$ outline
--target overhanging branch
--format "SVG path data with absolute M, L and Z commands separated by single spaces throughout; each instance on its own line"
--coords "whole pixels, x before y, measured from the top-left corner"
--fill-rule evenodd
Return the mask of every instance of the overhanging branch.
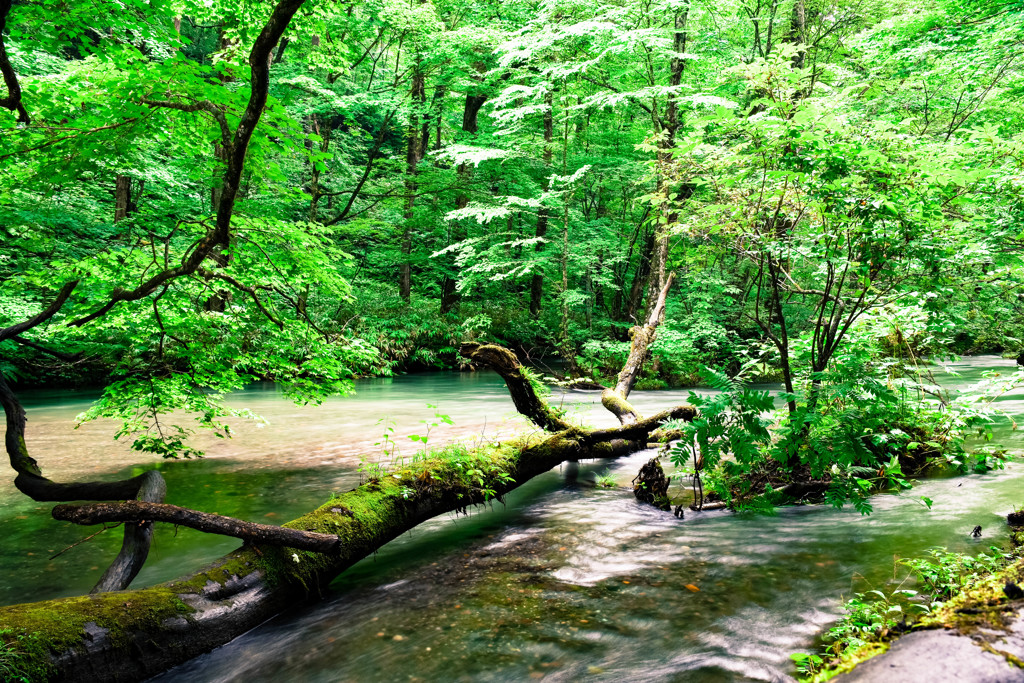
M 167 522 L 209 533 L 231 536 L 256 545 L 276 545 L 317 552 L 332 552 L 338 549 L 340 542 L 339 536 L 334 535 L 255 523 L 215 514 L 207 513 L 169 504 L 139 501 L 95 503 L 77 505 L 67 504 L 57 505 L 51 513 L 55 519 L 82 525 L 92 525 L 110 522 Z

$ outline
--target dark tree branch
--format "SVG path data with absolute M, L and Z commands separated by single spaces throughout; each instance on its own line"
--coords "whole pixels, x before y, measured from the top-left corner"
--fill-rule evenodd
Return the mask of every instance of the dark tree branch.
M 58 505 L 53 510 L 53 518 L 82 525 L 91 525 L 112 522 L 140 522 L 147 525 L 155 521 L 171 523 L 205 532 L 235 537 L 256 545 L 276 545 L 317 552 L 332 552 L 337 550 L 340 544 L 339 536 L 334 535 L 255 523 L 219 515 L 197 511 L 169 504 L 138 501 L 128 501 L 113 503 L 95 503 L 79 505 Z
M 697 410 L 691 405 L 681 405 L 658 413 L 650 417 L 640 419 L 633 423 L 610 429 L 593 430 L 585 434 L 581 440 L 585 443 L 592 444 L 616 439 L 635 440 L 645 439 L 666 422 L 678 420 L 692 421 L 697 415 Z
M 251 72 L 249 101 L 241 117 L 228 150 L 227 167 L 224 174 L 220 201 L 217 209 L 216 236 L 219 243 L 225 246 L 230 242 L 230 223 L 244 165 L 248 145 L 265 108 L 269 91 L 269 57 L 294 15 L 305 0 L 280 0 L 257 38 L 250 52 L 249 61 Z
M 28 347 L 66 362 L 73 363 L 81 360 L 83 353 L 79 353 L 69 354 L 53 350 L 32 341 L 18 337 L 13 337 L 7 340 Z
M 41 312 L 28 320 L 0 329 L 0 341 L 11 339 L 43 323 L 59 312 L 79 283 L 79 280 L 73 280 L 63 285 L 54 300 Z
M 95 593 L 122 590 L 128 586 L 142 568 L 148 556 L 153 534 L 153 525 L 151 521 L 132 520 L 125 526 L 122 547 L 118 555 L 89 593 Z M 167 489 L 165 481 L 158 471 L 151 470 L 140 476 L 140 487 L 136 498 L 149 504 L 160 503 L 165 499 Z M 56 516 L 56 509 L 63 506 L 57 506 L 52 513 Z
M 221 133 L 221 143 L 226 150 L 231 144 L 231 130 L 228 124 L 224 111 L 208 100 L 198 101 L 191 104 L 186 104 L 172 101 L 143 99 L 142 103 L 152 107 L 161 108 L 167 108 L 191 113 L 192 112 L 203 111 L 211 114 L 219 125 Z
M 22 91 L 15 72 L 9 61 L 3 37 L 6 27 L 7 18 L 12 7 L 13 0 L 0 0 L 0 71 L 8 92 L 7 97 L 0 99 L 0 107 L 7 109 L 18 114 L 18 122 L 27 126 L 31 121 L 30 117 L 22 102 Z
M 374 163 L 384 140 L 388 125 L 398 109 L 390 111 L 382 124 L 375 142 L 369 153 L 367 161 L 362 174 L 356 186 L 352 191 L 347 203 L 339 215 L 325 225 L 334 225 L 345 219 L 349 214 L 362 188 L 369 177 Z
M 207 278 L 220 280 L 228 283 L 238 290 L 249 294 L 256 305 L 263 315 L 280 329 L 284 330 L 284 323 L 273 315 L 265 306 L 258 296 L 257 291 L 257 286 L 251 286 L 245 285 L 234 278 L 228 275 L 202 268 L 199 268 L 198 274 Z
M 550 431 L 574 430 L 574 426 L 567 422 L 542 399 L 536 392 L 528 377 L 523 373 L 523 367 L 512 352 L 499 345 L 468 342 L 462 344 L 459 351 L 463 357 L 494 369 L 505 381 L 517 410 L 543 429 Z

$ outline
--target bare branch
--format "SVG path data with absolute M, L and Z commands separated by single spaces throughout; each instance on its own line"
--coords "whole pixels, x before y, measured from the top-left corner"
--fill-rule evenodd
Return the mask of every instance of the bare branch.
M 52 513 L 55 519 L 82 525 L 91 525 L 112 522 L 167 522 L 205 532 L 235 537 L 254 544 L 277 545 L 317 552 L 332 552 L 337 550 L 340 544 L 339 536 L 334 535 L 255 523 L 215 514 L 202 512 L 169 504 L 138 501 L 126 501 L 110 503 L 95 503 L 78 505 L 64 504 L 56 506 Z
M 207 278 L 220 280 L 229 283 L 235 288 L 250 295 L 256 305 L 266 318 L 283 330 L 284 328 L 284 323 L 275 317 L 265 306 L 258 296 L 257 291 L 258 287 L 245 285 L 234 278 L 228 275 L 222 273 L 200 268 L 198 274 Z

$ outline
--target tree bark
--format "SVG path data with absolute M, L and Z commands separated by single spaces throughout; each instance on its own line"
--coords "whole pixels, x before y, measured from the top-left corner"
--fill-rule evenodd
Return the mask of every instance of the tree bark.
M 445 265 L 451 272 L 444 275 L 442 285 L 441 313 L 446 314 L 455 309 L 461 299 L 457 289 L 458 278 L 454 256 L 447 255 Z M 487 99 L 487 95 L 478 95 L 466 94 L 463 115 L 462 129 L 463 133 L 474 137 L 478 131 L 478 113 Z M 468 164 L 464 163 L 459 165 L 457 172 L 460 184 L 463 188 L 456 197 L 456 209 L 465 208 L 469 202 L 468 186 L 472 176 L 472 170 Z M 465 231 L 460 225 L 456 224 L 449 242 L 454 244 L 465 239 Z
M 128 501 L 115 503 L 96 503 L 80 505 L 57 505 L 52 512 L 55 519 L 82 525 L 92 525 L 113 522 L 132 522 L 138 520 L 148 520 L 142 523 L 150 526 L 155 521 L 166 522 L 210 533 L 231 536 L 251 543 L 281 545 L 292 548 L 324 553 L 335 551 L 340 541 L 337 535 L 315 533 L 270 525 L 258 524 L 219 515 L 207 513 L 158 502 L 138 501 Z
M 467 94 L 464 108 L 462 128 L 466 133 L 474 134 L 478 132 L 478 114 L 483 105 L 488 99 L 488 95 L 481 95 Z
M 668 231 L 678 220 L 678 215 L 675 209 L 672 188 L 675 174 L 674 147 L 676 135 L 679 126 L 678 105 L 678 90 L 681 85 L 685 62 L 680 56 L 686 51 L 687 37 L 686 26 L 688 19 L 688 11 L 677 12 L 674 18 L 673 51 L 669 66 L 669 85 L 672 89 L 667 98 L 665 119 L 657 153 L 658 175 L 657 194 L 663 198 L 660 210 L 662 220 L 657 232 L 656 244 L 652 256 L 649 284 L 648 305 L 648 312 L 656 307 L 659 293 L 665 288 L 667 263 L 669 250 Z
M 6 30 L 7 19 L 12 6 L 13 0 L 0 0 L 0 75 L 3 79 L 8 92 L 7 97 L 0 98 L 0 108 L 7 109 L 17 114 L 18 123 L 27 126 L 31 123 L 31 119 L 22 101 L 22 91 L 15 72 L 9 61 L 3 37 Z
M 323 162 L 316 162 L 312 165 L 310 185 L 309 187 L 311 196 L 310 205 L 310 211 L 309 216 L 311 221 L 317 221 L 319 201 L 323 193 L 320 186 L 320 181 L 321 171 L 318 170 L 317 163 Z M 322 155 L 326 154 L 330 147 L 331 135 L 330 118 L 326 121 L 324 126 L 321 126 L 316 114 L 310 116 L 313 131 L 321 138 L 319 149 Z
M 153 530 L 153 521 L 140 521 L 136 518 L 126 520 L 121 551 L 89 593 L 98 593 L 119 590 L 128 587 L 142 568 L 147 559 L 152 540 Z M 167 487 L 163 477 L 155 470 L 151 470 L 141 475 L 137 499 L 147 504 L 158 504 L 165 499 Z
M 115 181 L 115 204 L 114 221 L 115 223 L 126 218 L 129 213 L 129 208 L 131 201 L 131 180 L 130 176 L 118 174 Z

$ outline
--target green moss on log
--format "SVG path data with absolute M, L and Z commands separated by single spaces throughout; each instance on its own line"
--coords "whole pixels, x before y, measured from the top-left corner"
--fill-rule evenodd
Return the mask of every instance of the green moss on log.
M 439 514 L 500 498 L 523 482 L 569 459 L 612 457 L 643 448 L 651 428 L 633 427 L 628 440 L 604 433 L 596 444 L 593 433 L 573 427 L 539 440 L 536 435 L 477 448 L 453 447 L 416 459 L 353 490 L 333 497 L 315 510 L 288 523 L 288 527 L 337 535 L 340 541 L 335 552 L 315 553 L 280 547 L 244 546 L 193 574 L 152 588 L 101 594 L 0 608 L 0 654 L 17 663 L 18 671 L 32 671 L 31 680 L 69 677 L 89 665 L 89 643 L 102 638 L 104 655 L 149 662 L 137 666 L 129 676 L 150 674 L 221 643 L 233 633 L 218 618 L 208 622 L 205 604 L 213 603 L 213 613 L 229 609 L 237 595 L 262 584 L 267 613 L 248 613 L 246 626 L 275 612 L 302 594 L 316 595 L 340 573 L 402 533 Z M 185 618 L 208 638 L 189 641 L 180 628 Z M 145 657 L 145 643 L 160 643 L 156 665 Z M 105 678 L 115 680 L 114 672 Z
M 181 600 L 177 592 L 163 585 L 138 591 L 106 593 L 68 598 L 40 603 L 23 604 L 4 608 L 2 638 L 6 648 L 17 656 L 21 668 L 33 674 L 29 680 L 45 680 L 53 666 L 53 657 L 70 648 L 81 648 L 88 629 L 103 629 L 113 646 L 125 646 L 135 632 L 158 629 L 166 620 L 189 616 L 194 611 Z
M 1008 603 L 1012 602 L 1004 592 L 1004 586 L 1009 582 L 1019 583 L 1024 577 L 1024 557 L 1020 557 L 1004 568 L 985 578 L 980 580 L 947 601 L 932 613 L 923 618 L 916 627 L 921 629 L 936 628 L 954 628 L 965 634 L 977 634 L 980 629 L 990 629 L 1004 630 L 1010 620 L 1016 616 L 1016 611 L 1007 609 Z
M 808 683 L 823 683 L 841 674 L 850 672 L 858 665 L 889 650 L 891 642 L 869 642 L 856 649 L 842 655 L 834 662 L 830 663 L 829 668 L 819 672 L 810 679 L 800 679 Z

